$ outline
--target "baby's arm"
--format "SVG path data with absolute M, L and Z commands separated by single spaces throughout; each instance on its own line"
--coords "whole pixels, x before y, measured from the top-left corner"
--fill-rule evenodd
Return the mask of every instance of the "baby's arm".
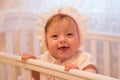
M 97 69 L 94 65 L 90 64 L 88 65 L 84 68 L 81 70 L 86 71 L 96 73 L 98 74 L 99 73 Z
M 25 62 L 29 59 L 35 59 L 37 58 L 33 55 L 24 53 L 21 58 L 23 62 Z M 35 80 L 40 80 L 40 73 L 36 71 L 32 71 L 32 76 L 34 79 Z
M 94 65 L 90 64 L 81 70 L 91 72 L 95 73 L 98 73 L 98 71 L 96 67 Z M 64 68 L 65 71 L 69 71 L 71 69 L 79 69 L 79 67 L 73 64 L 66 62 L 68 63 L 65 63 L 63 64 Z

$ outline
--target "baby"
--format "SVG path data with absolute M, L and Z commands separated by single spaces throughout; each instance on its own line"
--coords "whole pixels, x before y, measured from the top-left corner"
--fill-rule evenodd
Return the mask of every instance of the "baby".
M 67 71 L 68 71 L 71 69 L 75 69 L 92 72 L 97 73 L 98 73 L 97 69 L 95 65 L 95 61 L 92 58 L 90 54 L 81 49 L 82 43 L 83 43 L 85 28 L 85 18 L 79 14 L 75 8 L 69 7 L 67 5 L 67 7 L 52 9 L 54 10 L 49 11 L 43 15 L 41 13 L 41 16 L 37 23 L 39 25 L 37 26 L 38 34 L 37 34 L 40 38 L 41 34 L 39 34 L 39 27 L 42 27 L 44 31 L 43 30 L 42 36 L 45 37 L 41 40 L 43 40 L 42 44 L 45 49 L 44 53 L 38 58 L 41 61 L 49 62 L 50 63 L 64 66 L 64 70 Z M 37 59 L 34 55 L 26 54 L 26 53 L 22 55 L 22 60 L 24 61 L 30 58 Z M 35 80 L 39 80 L 39 79 L 40 76 L 38 72 L 34 71 L 33 70 L 32 75 Z M 64 80 L 53 76 L 47 75 L 48 79 L 49 80 Z M 47 17 L 43 19 L 42 19 L 43 17 Z M 41 21 L 44 20 L 46 21 Z M 47 15 L 48 14 L 50 15 Z M 45 16 L 46 15 L 48 16 Z M 41 26 L 42 25 L 44 26 Z

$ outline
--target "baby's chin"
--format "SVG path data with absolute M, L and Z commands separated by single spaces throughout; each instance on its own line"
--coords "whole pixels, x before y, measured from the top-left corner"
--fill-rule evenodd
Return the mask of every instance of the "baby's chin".
M 59 56 L 60 61 L 61 60 L 65 60 L 70 58 L 71 56 L 66 55 L 68 56 L 62 55 L 64 56 Z
M 53 57 L 59 60 L 64 60 L 70 57 L 63 55 L 55 56 L 54 54 Z

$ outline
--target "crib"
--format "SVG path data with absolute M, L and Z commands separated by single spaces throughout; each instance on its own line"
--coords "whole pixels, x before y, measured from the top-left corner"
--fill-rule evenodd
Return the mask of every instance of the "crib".
M 37 56 L 38 54 L 39 56 L 41 52 L 42 53 L 39 47 L 39 41 L 36 37 L 34 28 L 35 26 L 33 22 L 35 21 L 36 17 L 39 17 L 32 14 L 28 14 L 27 12 L 27 16 L 21 13 L 23 20 L 26 20 L 22 22 L 29 21 L 30 24 L 29 25 L 25 24 L 20 27 L 22 28 L 18 28 L 16 31 L 15 28 L 16 25 L 11 25 L 11 27 L 4 27 L 0 29 L 0 80 L 32 80 L 31 74 L 31 70 L 35 70 L 43 74 L 42 75 L 41 79 L 43 80 L 46 80 L 44 76 L 44 74 L 51 74 L 55 76 L 70 80 L 79 80 L 82 78 L 86 79 L 87 80 L 116 80 L 120 79 L 120 35 L 107 35 L 103 34 L 87 33 L 84 46 L 83 47 L 86 51 L 92 54 L 97 62 L 98 69 L 100 74 L 96 74 L 82 71 L 75 70 L 71 70 L 68 72 L 66 72 L 64 71 L 62 66 L 55 65 L 53 64 L 45 63 L 35 60 L 30 59 L 28 62 L 24 63 L 20 60 L 20 55 L 25 52 L 33 54 Z M 16 12 L 18 13 L 14 13 L 18 16 L 16 16 L 12 14 L 9 17 L 9 14 L 7 19 L 14 20 L 19 16 L 19 13 L 20 12 Z M 15 24 L 19 24 L 21 23 L 17 23 Z M 6 17 L 2 18 L 5 19 L 5 18 Z
M 30 53 L 37 53 L 34 55 L 40 55 L 39 43 L 40 42 L 36 40 L 38 39 L 34 39 L 35 37 L 35 31 L 31 29 L 23 31 L 25 30 L 15 32 L 15 34 L 17 36 L 17 40 L 13 38 L 15 37 L 14 35 L 13 37 L 14 32 L 13 31 L 9 32 L 1 32 L 0 35 L 0 45 L 2 45 L 2 47 L 0 47 L 0 80 L 23 80 L 24 77 L 26 78 L 24 80 L 31 80 L 31 70 L 36 70 L 42 73 L 43 73 L 43 75 L 42 80 L 46 80 L 44 78 L 44 74 L 54 73 L 52 75 L 70 80 L 79 80 L 81 77 L 90 80 L 114 80 L 115 77 L 116 78 L 115 80 L 119 79 L 120 77 L 120 58 L 119 60 L 120 54 L 119 55 L 120 49 L 120 37 L 118 36 L 111 36 L 96 34 L 87 34 L 87 37 L 85 42 L 84 49 L 92 54 L 95 58 L 97 62 L 98 69 L 100 73 L 100 75 L 89 73 L 82 71 L 72 70 L 69 72 L 65 72 L 62 66 L 55 65 L 47 63 L 43 63 L 39 61 L 35 60 L 30 60 L 26 63 L 21 62 L 20 57 L 21 53 L 25 52 L 23 51 Z M 20 35 L 21 36 L 27 37 L 25 39 L 21 37 L 23 39 L 20 39 Z M 14 43 L 18 43 L 18 42 L 22 44 L 17 45 Z M 113 53 L 112 49 L 115 48 L 114 52 Z M 113 76 L 114 78 L 112 78 Z M 110 77 L 107 77 L 108 76 Z

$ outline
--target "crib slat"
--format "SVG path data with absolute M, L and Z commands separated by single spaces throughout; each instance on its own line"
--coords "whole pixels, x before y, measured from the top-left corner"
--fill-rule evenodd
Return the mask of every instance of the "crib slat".
M 12 65 L 11 66 L 11 80 L 17 80 L 17 77 L 16 66 Z
M 96 41 L 98 40 L 92 39 L 91 42 L 91 53 L 95 59 L 96 62 L 96 56 L 97 58 L 96 54 L 97 56 L 97 50 Z
M 27 37 L 27 42 L 26 47 L 27 45 L 27 51 L 28 53 L 32 53 L 33 54 L 34 53 L 33 46 L 33 30 L 29 30 L 25 32 L 28 32 L 26 33 Z
M 120 80 L 120 41 L 118 44 L 117 50 L 118 52 L 117 51 L 118 55 L 118 77 Z
M 27 50 L 26 41 L 27 43 L 26 38 L 26 31 L 22 30 L 24 31 L 20 31 L 20 43 L 21 53 L 28 51 Z
M 1 62 L 0 63 L 0 80 L 7 80 L 7 76 L 6 71 L 7 73 L 6 68 L 6 64 L 5 64 Z
M 34 54 L 37 55 L 35 56 L 40 55 L 40 42 L 37 38 L 35 30 L 33 33 L 34 33 L 34 37 L 33 35 L 34 39 L 33 42 L 34 40 Z
M 5 40 L 6 42 L 5 33 L 5 32 L 1 33 L 0 34 L 0 51 L 5 51 L 6 49 L 6 45 Z
M 13 35 L 13 52 L 18 55 L 20 52 L 20 32 L 21 31 L 17 30 L 12 33 Z
M 25 80 L 32 80 L 31 70 L 26 68 L 25 69 Z
M 110 52 L 109 46 L 109 42 L 108 41 L 104 41 L 103 46 L 104 58 L 104 74 L 108 76 L 110 76 L 110 53 L 109 50 Z
M 40 73 L 40 80 L 47 80 L 46 74 L 42 73 Z
M 11 53 L 13 53 L 13 36 L 12 32 L 6 32 L 6 52 Z

